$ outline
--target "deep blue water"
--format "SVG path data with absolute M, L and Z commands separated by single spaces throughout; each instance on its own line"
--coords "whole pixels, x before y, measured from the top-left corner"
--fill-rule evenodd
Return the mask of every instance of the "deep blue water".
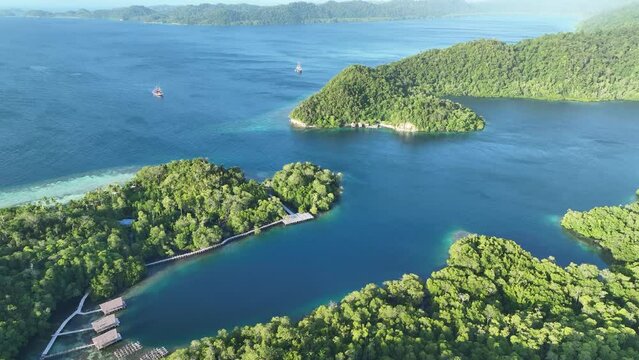
M 317 90 L 343 67 L 351 63 L 376 65 L 427 49 L 483 37 L 512 41 L 573 28 L 575 20 L 558 18 L 483 17 L 383 23 L 248 27 L 189 27 L 74 20 L 0 19 L 0 161 L 0 206 L 30 200 L 45 195 L 70 196 L 113 181 L 121 181 L 139 166 L 203 155 L 220 164 L 241 166 L 250 177 L 265 178 L 290 161 L 308 160 L 344 173 L 344 194 L 338 208 L 313 222 L 272 230 L 199 258 L 166 267 L 127 293 L 129 307 L 121 316 L 123 337 L 140 340 L 146 345 L 174 347 L 225 328 L 267 320 L 276 315 L 297 316 L 373 281 L 377 283 L 411 272 L 425 276 L 444 265 L 453 232 L 460 230 L 512 238 L 537 257 L 555 256 L 558 263 L 587 262 L 605 266 L 596 253 L 561 231 L 557 217 L 569 210 L 630 201 L 639 182 L 639 103 L 580 103 L 493 99 L 458 99 L 487 118 L 487 130 L 478 133 L 446 136 L 404 135 L 374 130 L 297 131 L 289 127 L 286 116 L 295 103 Z M 159 83 L 167 94 L 163 100 L 153 98 L 149 91 Z M 292 73 L 297 60 L 306 68 L 301 78 Z

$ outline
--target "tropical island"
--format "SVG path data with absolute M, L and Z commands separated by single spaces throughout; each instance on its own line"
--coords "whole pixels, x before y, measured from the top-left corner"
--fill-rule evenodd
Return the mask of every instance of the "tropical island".
M 481 40 L 457 45 L 444 49 L 435 49 L 388 64 L 372 68 L 359 65 L 349 66 L 333 78 L 317 93 L 300 103 L 289 115 L 294 126 L 329 128 L 338 127 L 389 127 L 402 131 L 459 132 L 484 129 L 484 120 L 471 110 L 446 98 L 451 97 L 488 97 L 583 101 L 639 100 L 639 73 L 633 70 L 639 54 L 639 27 L 635 21 L 631 27 L 627 21 L 599 20 L 598 16 L 581 26 L 588 29 L 590 23 L 609 24 L 602 29 L 549 35 L 511 45 L 495 40 Z M 611 14 L 632 13 L 623 9 Z
M 40 17 L 81 18 L 171 24 L 196 25 L 260 25 L 324 23 L 413 19 L 438 17 L 466 11 L 470 6 L 463 0 L 392 0 L 384 2 L 352 1 L 339 2 L 331 1 L 319 4 L 306 2 L 294 2 L 282 5 L 263 6 L 244 4 L 209 4 L 174 6 L 132 6 L 121 8 L 93 11 L 82 9 L 74 11 L 54 12 L 39 10 L 24 11 L 23 16 Z
M 130 181 L 120 185 L 112 185 L 86 194 L 80 199 L 64 203 L 46 199 L 36 203 L 0 209 L 0 288 L 4 289 L 0 303 L 0 359 L 14 358 L 32 336 L 50 327 L 49 319 L 58 305 L 81 296 L 89 289 L 92 298 L 96 300 L 109 297 L 140 281 L 146 274 L 145 262 L 212 246 L 230 236 L 246 232 L 281 219 L 286 215 L 283 204 L 317 213 L 329 210 L 340 197 L 340 175 L 310 163 L 297 163 L 288 165 L 274 175 L 273 186 L 247 179 L 240 169 L 215 165 L 204 159 L 195 159 L 142 168 Z M 289 194 L 280 198 L 279 193 Z
M 222 330 L 214 337 L 193 341 L 189 347 L 170 354 L 170 359 L 354 359 L 493 359 L 513 358 L 522 359 L 635 359 L 639 357 L 639 253 L 637 249 L 639 226 L 639 202 L 626 206 L 600 208 L 585 212 L 568 211 L 561 224 L 576 234 L 596 241 L 604 251 L 609 251 L 611 264 L 609 270 L 586 264 L 559 267 L 552 258 L 539 260 L 512 241 L 493 237 L 470 235 L 457 241 L 451 246 L 446 267 L 433 273 L 427 280 L 413 274 L 404 275 L 400 280 L 388 281 L 381 286 L 371 284 L 348 295 L 339 302 L 319 307 L 297 322 L 285 317 L 275 317 L 269 323 L 240 327 L 230 331 Z

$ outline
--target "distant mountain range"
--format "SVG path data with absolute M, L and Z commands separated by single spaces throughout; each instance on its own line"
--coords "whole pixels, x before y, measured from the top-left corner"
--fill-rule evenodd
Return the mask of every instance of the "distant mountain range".
M 84 9 L 62 12 L 52 12 L 40 10 L 18 11 L 8 11 L 4 15 L 12 16 L 89 18 L 158 23 L 205 25 L 247 25 L 292 24 L 405 19 L 436 17 L 465 12 L 472 7 L 463 0 L 393 0 L 386 2 L 350 1 L 340 2 L 331 1 L 320 4 L 304 2 L 295 2 L 284 5 L 262 6 L 243 4 L 209 4 L 178 6 L 160 6 L 154 7 L 138 6 L 92 11 Z
M 177 6 L 135 6 L 91 11 L 86 9 L 62 12 L 10 9 L 0 10 L 0 16 L 22 16 L 56 18 L 82 18 L 192 25 L 254 25 L 322 23 L 391 20 L 414 19 L 468 14 L 487 13 L 499 14 L 508 13 L 549 14 L 568 14 L 586 16 L 633 2 L 638 0 L 611 0 L 604 2 L 600 1 L 566 0 L 559 1 L 549 0 L 525 1 L 501 0 L 474 1 L 470 0 L 394 0 L 379 2 L 353 0 L 344 2 L 329 1 L 324 3 L 294 2 L 283 5 L 263 6 L 244 4 L 208 4 Z

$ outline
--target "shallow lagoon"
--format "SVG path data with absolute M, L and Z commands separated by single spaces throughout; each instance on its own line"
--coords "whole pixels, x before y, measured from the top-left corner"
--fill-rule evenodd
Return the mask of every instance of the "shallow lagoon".
M 566 235 L 557 222 L 567 208 L 581 209 L 630 201 L 639 183 L 639 146 L 635 135 L 639 130 L 639 103 L 561 103 L 499 99 L 459 99 L 487 118 L 486 131 L 461 135 L 400 135 L 384 130 L 294 130 L 288 126 L 286 114 L 297 101 L 320 88 L 322 84 L 348 63 L 380 64 L 425 49 L 483 37 L 494 37 L 510 41 L 573 28 L 573 19 L 506 18 L 484 17 L 386 23 L 252 27 L 184 27 L 74 20 L 0 19 L 0 51 L 16 55 L 0 60 L 1 97 L 0 110 L 0 204 L 7 205 L 46 195 L 70 196 L 113 181 L 122 181 L 138 166 L 203 155 L 215 162 L 240 166 L 252 177 L 265 178 L 289 161 L 308 160 L 344 173 L 344 196 L 337 209 L 313 222 L 285 228 L 278 228 L 234 244 L 215 253 L 165 267 L 126 294 L 130 306 L 121 316 L 124 338 L 137 339 L 149 346 L 182 346 L 195 338 L 214 334 L 217 329 L 265 321 L 276 315 L 300 316 L 317 305 L 335 299 L 370 282 L 380 282 L 410 271 L 425 276 L 444 264 L 454 232 L 461 230 L 512 238 L 539 257 L 555 256 L 558 263 L 587 262 L 604 265 L 595 252 Z M 149 91 L 159 83 L 168 95 L 164 100 L 154 99 Z M 306 71 L 300 78 L 292 72 L 296 62 L 301 60 Z

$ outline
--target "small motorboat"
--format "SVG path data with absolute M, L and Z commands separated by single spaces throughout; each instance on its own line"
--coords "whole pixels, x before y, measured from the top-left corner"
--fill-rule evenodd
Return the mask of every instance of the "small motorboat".
M 162 89 L 158 86 L 154 88 L 152 92 L 153 96 L 160 98 L 161 98 L 165 95 L 164 94 L 162 90 Z
M 295 67 L 295 72 L 298 74 L 302 74 L 303 70 L 301 65 L 302 64 L 298 62 L 296 68 Z

